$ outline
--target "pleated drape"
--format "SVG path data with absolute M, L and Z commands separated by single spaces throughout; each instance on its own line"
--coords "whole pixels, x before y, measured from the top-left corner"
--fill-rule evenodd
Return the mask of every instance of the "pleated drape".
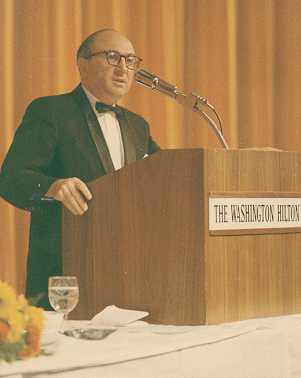
M 300 151 L 301 133 L 301 2 L 297 0 L 283 1 L 273 0 L 39 0 L 0 0 L 0 58 L 3 66 L 0 72 L 0 164 L 4 158 L 28 104 L 37 97 L 62 93 L 73 90 L 80 80 L 75 59 L 77 49 L 84 38 L 95 31 L 104 28 L 113 28 L 124 34 L 132 41 L 137 55 L 143 58 L 141 68 L 155 74 L 176 86 L 180 93 L 188 94 L 192 91 L 208 100 L 218 112 L 223 122 L 226 140 L 230 148 L 264 147 L 268 146 L 290 151 Z M 142 115 L 150 124 L 154 138 L 162 148 L 221 148 L 220 144 L 214 132 L 200 116 L 184 108 L 171 98 L 134 83 L 131 90 L 120 104 Z M 0 199 L 0 279 L 8 282 L 19 292 L 23 292 L 26 278 L 26 258 L 28 245 L 29 213 L 14 208 Z M 215 119 L 209 108 L 204 109 L 209 116 Z

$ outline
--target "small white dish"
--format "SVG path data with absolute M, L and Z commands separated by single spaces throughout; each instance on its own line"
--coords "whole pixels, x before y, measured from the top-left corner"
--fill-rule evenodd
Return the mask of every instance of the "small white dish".
M 53 311 L 44 311 L 44 314 L 46 318 L 45 323 L 44 321 L 45 328 L 43 332 L 44 333 L 54 333 L 59 332 L 60 329 L 62 324 L 63 318 L 63 314 Z
M 49 334 L 42 333 L 40 345 L 41 350 L 46 354 L 51 354 L 55 353 L 60 343 L 60 339 L 59 335 Z

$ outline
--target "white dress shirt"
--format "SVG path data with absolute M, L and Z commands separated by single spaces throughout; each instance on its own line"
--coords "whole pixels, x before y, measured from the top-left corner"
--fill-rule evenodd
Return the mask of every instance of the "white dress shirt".
M 124 165 L 124 150 L 121 132 L 119 123 L 116 115 L 114 112 L 100 113 L 95 109 L 95 104 L 100 101 L 83 86 L 82 87 L 86 94 L 97 117 L 100 126 L 102 131 L 110 153 L 115 169 L 116 170 L 122 168 Z

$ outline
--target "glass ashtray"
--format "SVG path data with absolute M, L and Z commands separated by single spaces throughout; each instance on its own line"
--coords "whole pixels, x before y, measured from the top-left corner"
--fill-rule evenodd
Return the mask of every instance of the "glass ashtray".
M 67 330 L 60 332 L 66 336 L 70 336 L 78 339 L 93 340 L 100 340 L 105 338 L 113 332 L 117 330 L 115 329 L 94 329 L 90 328 L 92 329 L 79 329 Z

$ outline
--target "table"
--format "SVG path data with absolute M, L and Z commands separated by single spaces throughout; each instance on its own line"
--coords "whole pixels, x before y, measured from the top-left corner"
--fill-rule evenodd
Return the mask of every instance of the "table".
M 55 352 L 50 356 L 42 356 L 24 361 L 17 361 L 10 364 L 0 361 L 0 377 L 27 378 L 44 378 L 119 377 L 144 378 L 155 377 L 159 378 L 198 377 L 211 378 L 221 377 L 238 378 L 273 377 L 277 378 L 288 377 L 301 377 L 301 315 L 296 315 L 250 320 L 213 326 L 202 326 L 188 327 L 149 325 L 137 327 L 119 327 L 105 339 L 99 341 L 89 340 L 80 340 L 57 333 L 48 332 L 43 335 L 43 345 Z M 68 321 L 68 328 L 91 327 L 88 321 Z

